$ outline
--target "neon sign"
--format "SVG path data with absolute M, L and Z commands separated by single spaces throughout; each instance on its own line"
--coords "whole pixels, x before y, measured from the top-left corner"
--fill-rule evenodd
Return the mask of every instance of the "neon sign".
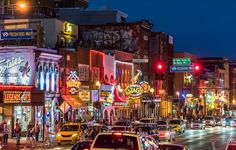
M 4 103 L 30 103 L 31 99 L 31 93 L 28 91 L 3 91 L 3 99 Z
M 76 71 L 71 71 L 71 72 L 68 78 L 67 77 L 67 81 L 66 84 L 68 89 L 71 89 L 69 90 L 71 94 L 76 94 L 77 93 L 79 88 L 81 84 L 81 83 L 78 76 L 76 75 Z
M 64 33 L 69 34 L 72 32 L 72 25 L 70 23 L 66 22 L 64 24 Z
M 22 52 L 22 51 L 18 53 L 17 52 L 1 53 L 0 58 L 0 83 L 2 83 L 4 85 L 8 84 L 21 85 L 34 85 L 35 64 L 34 54 L 31 52 Z
M 142 95 L 143 91 L 142 87 L 139 85 L 131 85 L 127 87 L 126 90 L 126 95 L 132 98 L 133 97 L 138 97 Z

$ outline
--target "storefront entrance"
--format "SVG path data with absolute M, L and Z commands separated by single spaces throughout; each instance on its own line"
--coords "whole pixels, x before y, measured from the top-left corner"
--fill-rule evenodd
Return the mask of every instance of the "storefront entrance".
M 32 110 L 31 106 L 14 106 L 13 110 L 14 116 L 13 114 L 14 124 L 15 126 L 15 123 L 19 123 L 21 126 L 21 130 L 22 132 L 26 132 L 27 130 L 27 125 L 28 125 L 31 120 L 32 122 Z

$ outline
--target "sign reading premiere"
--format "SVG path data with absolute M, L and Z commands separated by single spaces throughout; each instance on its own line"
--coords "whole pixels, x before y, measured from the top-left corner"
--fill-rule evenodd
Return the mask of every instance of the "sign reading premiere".
M 3 102 L 6 103 L 30 103 L 31 99 L 31 93 L 28 91 L 3 91 Z
M 35 64 L 35 61 L 33 52 L 9 52 L 7 53 L 0 53 L 0 83 L 5 84 L 24 85 L 34 85 Z

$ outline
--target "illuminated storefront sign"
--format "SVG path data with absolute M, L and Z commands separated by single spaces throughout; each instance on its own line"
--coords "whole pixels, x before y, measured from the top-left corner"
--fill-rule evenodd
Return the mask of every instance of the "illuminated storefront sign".
M 68 23 L 70 22 L 65 22 L 64 25 L 64 33 L 69 34 L 72 32 L 72 24 Z
M 79 93 L 79 98 L 83 101 L 90 101 L 90 90 L 80 90 Z
M 34 60 L 34 56 L 32 52 L 11 52 L 7 53 L 0 53 L 0 83 L 5 84 L 24 85 L 34 85 L 35 64 Z
M 67 88 L 68 88 L 70 93 L 72 94 L 76 94 L 77 93 L 79 88 L 81 84 L 81 83 L 78 76 L 76 75 L 76 71 L 71 71 L 71 73 L 67 79 L 66 86 L 67 84 Z
M 127 87 L 126 90 L 126 95 L 130 97 L 130 98 L 134 97 L 138 97 L 142 95 L 143 91 L 142 87 L 139 85 L 131 85 Z
M 149 82 L 143 81 L 140 83 L 140 85 L 142 88 L 144 93 L 148 93 L 150 90 L 150 85 L 147 83 Z
M 3 91 L 3 102 L 6 103 L 30 103 L 31 99 L 31 93 L 28 91 Z
M 99 100 L 103 102 L 104 102 L 104 106 L 108 106 L 112 105 L 112 104 L 114 100 L 113 94 L 114 88 L 114 86 L 112 85 L 102 85 L 100 88 L 100 96 Z
M 16 30 L 2 30 L 0 31 L 1 39 L 5 40 L 16 39 L 32 39 L 33 37 L 33 30 L 31 29 L 20 29 Z

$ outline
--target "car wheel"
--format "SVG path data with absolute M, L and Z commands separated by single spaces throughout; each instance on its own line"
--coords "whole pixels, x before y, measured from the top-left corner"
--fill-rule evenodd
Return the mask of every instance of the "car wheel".
M 59 145 L 61 145 L 61 143 L 56 143 Z
M 175 138 L 171 139 L 174 141 L 175 141 Z

